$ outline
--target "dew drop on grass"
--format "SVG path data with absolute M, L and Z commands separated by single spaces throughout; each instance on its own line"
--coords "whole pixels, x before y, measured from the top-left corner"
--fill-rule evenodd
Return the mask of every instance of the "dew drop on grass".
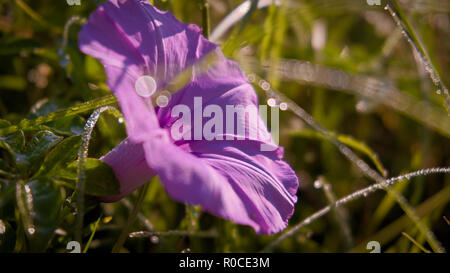
M 127 236 L 131 238 L 140 237 L 142 233 L 142 232 L 134 232 L 132 233 L 131 233 Z
M 259 82 L 259 86 L 264 90 L 266 91 L 270 90 L 271 86 L 270 87 L 270 83 L 268 83 L 268 82 L 264 80 L 260 80 Z
M 267 101 L 268 106 L 273 107 L 275 107 L 277 104 L 277 102 L 275 98 L 269 98 Z
M 2 220 L 0 218 L 0 235 L 5 233 L 6 231 L 6 227 Z
M 159 244 L 160 240 L 160 238 L 158 236 L 154 235 L 150 237 L 150 240 L 152 244 Z
M 190 253 L 191 251 L 191 249 L 189 248 L 185 248 L 187 249 L 184 249 L 180 252 L 183 253 Z
M 322 183 L 319 179 L 315 181 L 314 181 L 313 185 L 315 189 L 319 189 L 322 188 Z
M 163 108 L 168 106 L 167 105 L 169 104 L 170 100 L 170 93 L 168 92 L 162 92 L 156 99 L 156 105 Z
M 255 80 L 255 75 L 253 74 L 248 74 L 247 78 L 249 82 L 254 82 Z
M 63 49 L 62 48 L 58 50 L 59 60 L 59 64 L 64 68 L 68 66 L 66 65 L 68 65 L 70 61 L 69 56 L 65 53 Z
M 33 235 L 35 233 L 35 229 L 34 226 L 30 226 L 27 230 L 28 234 Z
M 244 14 L 245 14 L 249 11 L 251 3 L 249 2 L 244 2 L 239 8 L 239 13 Z

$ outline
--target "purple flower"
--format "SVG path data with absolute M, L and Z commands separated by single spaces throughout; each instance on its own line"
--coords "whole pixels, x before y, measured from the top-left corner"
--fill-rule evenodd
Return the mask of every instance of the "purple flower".
M 170 113 L 176 105 L 185 105 L 194 111 L 194 98 L 201 98 L 203 108 L 216 104 L 225 112 L 228 105 L 257 106 L 257 95 L 236 63 L 226 59 L 218 46 L 205 39 L 196 25 L 180 23 L 171 13 L 158 10 L 146 1 L 132 0 L 110 0 L 100 6 L 90 17 L 89 21 L 82 29 L 79 42 L 81 51 L 100 60 L 105 69 L 108 85 L 118 100 L 126 121 L 128 138 L 101 159 L 111 166 L 121 184 L 121 195 L 106 198 L 101 201 L 112 202 L 124 197 L 149 180 L 155 175 L 159 176 L 169 196 L 179 201 L 199 205 L 208 212 L 240 224 L 252 226 L 258 233 L 277 233 L 285 227 L 294 210 L 297 199 L 298 179 L 291 167 L 282 160 L 283 150 L 274 143 L 265 126 L 261 126 L 260 118 L 255 122 L 236 119 L 234 126 L 244 125 L 246 136 L 229 134 L 216 135 L 215 140 L 199 139 L 193 135 L 182 139 L 173 139 L 169 132 L 179 119 Z M 189 79 L 184 87 L 173 94 L 166 107 L 153 107 L 151 98 L 140 96 L 136 91 L 135 83 L 141 76 L 150 75 L 156 82 L 159 93 L 182 71 L 188 71 Z M 216 62 L 206 72 L 188 68 L 196 64 L 209 53 L 215 54 Z M 270 136 L 263 139 L 247 136 L 247 132 L 257 132 L 259 136 Z M 261 151 L 261 143 L 273 147 L 270 151 Z M 205 125 L 209 119 L 202 118 L 201 125 Z

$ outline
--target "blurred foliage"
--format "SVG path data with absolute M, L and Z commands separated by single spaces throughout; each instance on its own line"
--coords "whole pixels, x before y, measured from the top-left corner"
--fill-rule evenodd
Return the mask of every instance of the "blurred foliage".
M 77 156 L 85 121 L 97 104 L 84 105 L 83 111 L 63 112 L 55 117 L 33 125 L 25 122 L 110 94 L 101 65 L 78 50 L 77 37 L 81 25 L 101 1 L 81 0 L 81 6 L 70 6 L 64 1 L 0 0 L 0 128 L 14 129 L 0 136 L 0 252 L 66 252 L 67 243 L 73 240 L 77 209 L 72 199 L 77 175 Z M 314 75 L 313 81 L 300 83 L 280 76 L 271 65 L 282 59 L 292 59 L 314 63 L 350 74 L 374 77 L 395 85 L 402 93 L 444 113 L 445 103 L 412 50 L 383 6 L 368 6 L 365 1 L 343 0 L 285 0 L 282 5 L 260 10 L 251 8 L 247 16 L 221 39 L 220 43 L 226 55 L 239 61 L 246 67 L 245 60 L 250 58 L 268 67 L 260 74 L 277 89 L 300 105 L 333 134 L 381 173 L 391 176 L 423 168 L 450 165 L 450 137 L 398 111 L 387 103 L 318 84 L 324 75 Z M 127 238 L 120 252 L 227 252 L 231 251 L 252 252 L 261 250 L 278 236 L 257 235 L 251 228 L 236 225 L 170 199 L 158 179 L 154 178 L 150 183 L 135 221 L 131 222 L 129 232 L 139 232 Z M 379 240 L 383 252 L 416 252 L 431 248 L 393 198 L 382 191 L 344 206 L 340 218 L 332 213 L 312 223 L 276 247 L 278 252 L 318 252 L 367 251 L 365 247 L 368 241 Z M 332 144 L 293 115 L 288 111 L 281 113 L 281 145 L 285 147 L 286 159 L 296 171 L 300 179 L 299 199 L 290 227 L 329 203 L 323 191 L 314 187 L 314 182 L 320 177 L 331 183 L 334 196 L 341 197 L 371 184 Z M 446 1 L 428 0 L 399 0 L 410 25 L 417 31 L 444 84 L 449 84 L 450 74 L 450 6 Z M 442 216 L 450 218 L 448 201 L 450 197 L 448 176 L 417 177 L 409 183 L 395 185 L 394 189 L 406 198 L 444 247 L 450 248 L 449 226 Z M 137 197 L 136 193 L 119 202 L 101 205 L 92 198 L 87 198 L 83 230 L 83 241 L 88 252 L 110 251 L 127 223 Z M 95 128 L 86 165 L 86 193 L 90 196 L 100 196 L 118 192 L 118 186 L 111 169 L 97 159 L 121 141 L 126 136 L 124 126 L 115 116 L 103 114 Z M 151 0 L 158 8 L 172 11 L 179 20 L 202 25 L 201 1 Z M 210 24 L 212 29 L 242 1 L 236 0 L 210 0 Z M 352 245 L 341 230 L 342 220 L 350 227 Z M 264 94 L 260 92 L 260 101 L 266 100 Z

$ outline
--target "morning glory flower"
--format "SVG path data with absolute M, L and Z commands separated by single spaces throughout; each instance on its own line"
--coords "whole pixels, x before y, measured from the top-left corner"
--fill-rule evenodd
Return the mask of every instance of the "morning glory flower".
M 239 127 L 244 128 L 244 133 L 219 127 L 219 122 L 225 124 L 230 119 L 228 114 L 219 115 L 222 110 L 224 114 L 230 106 L 256 107 L 258 102 L 257 95 L 236 63 L 225 58 L 219 47 L 202 36 L 201 31 L 196 25 L 181 23 L 169 12 L 159 10 L 143 0 L 110 0 L 100 5 L 83 27 L 79 37 L 79 46 L 81 51 L 98 59 L 104 66 L 108 85 L 117 98 L 126 122 L 128 138 L 100 159 L 112 167 L 121 185 L 121 195 L 105 198 L 101 201 L 113 202 L 129 194 L 158 174 L 169 196 L 176 200 L 193 205 L 199 205 L 207 212 L 239 224 L 251 226 L 258 233 L 274 234 L 285 228 L 294 211 L 294 206 L 297 200 L 298 178 L 290 166 L 283 159 L 283 149 L 274 142 L 258 115 L 256 119 L 233 118 L 232 129 Z M 180 126 L 181 115 L 174 115 L 174 110 L 181 104 L 189 113 L 198 124 Z M 167 92 L 175 79 L 183 73 L 188 73 L 187 81 L 177 92 Z M 214 55 L 214 63 L 204 70 L 198 66 L 206 57 Z M 174 127 L 184 130 L 183 138 L 173 138 Z M 201 134 L 205 128 L 215 128 L 213 138 Z M 203 116 L 197 117 L 195 103 L 201 101 Z M 215 126 L 206 126 L 215 117 Z M 274 148 L 261 150 L 261 144 Z

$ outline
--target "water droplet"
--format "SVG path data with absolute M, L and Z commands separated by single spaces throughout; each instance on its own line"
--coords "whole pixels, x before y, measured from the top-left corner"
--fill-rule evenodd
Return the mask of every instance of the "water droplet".
M 367 100 L 366 100 L 363 99 L 358 101 L 355 107 L 357 111 L 361 113 L 365 113 L 369 112 L 369 108 L 370 108 L 369 104 Z
M 271 89 L 269 88 L 271 88 L 270 83 L 266 82 L 268 81 L 261 80 L 260 82 L 260 86 L 263 90 L 267 91 Z
M 275 98 L 269 98 L 267 101 L 268 106 L 273 107 L 275 107 L 277 104 L 277 102 Z
M 141 231 L 139 232 L 134 232 L 129 234 L 128 237 L 133 238 L 143 236 L 143 232 Z
M 88 85 L 89 89 L 94 90 L 98 90 L 99 88 L 96 84 L 90 83 L 88 83 Z
M 191 249 L 189 248 L 187 248 L 183 250 L 182 249 L 181 253 L 190 253 L 191 251 Z
M 284 102 L 281 102 L 279 106 L 280 110 L 285 111 L 288 109 L 288 104 Z
M 69 64 L 70 60 L 69 56 L 66 54 L 65 53 L 63 49 L 59 49 L 58 52 L 59 58 L 59 62 L 61 66 L 65 68 Z
M 364 197 L 367 197 L 369 195 L 367 194 L 369 193 L 365 192 L 363 194 Z
M 35 232 L 35 228 L 32 226 L 28 228 L 27 231 L 30 235 L 33 235 Z
M 165 107 L 168 105 L 171 97 L 170 93 L 166 91 L 164 91 L 160 93 L 156 99 L 156 102 L 157 106 L 164 108 Z
M 118 121 L 121 125 L 124 121 L 124 118 L 120 117 L 119 119 L 118 117 Z
M 443 94 L 442 93 L 442 90 L 440 89 L 439 89 L 435 92 L 439 95 Z
M 150 240 L 152 244 L 158 244 L 160 241 L 159 237 L 155 235 L 154 235 L 150 237 Z
M 146 75 L 138 78 L 138 79 L 135 83 L 135 88 L 138 95 L 144 97 L 149 97 L 154 94 L 157 88 L 157 84 L 154 78 L 150 76 Z
M 313 185 L 314 187 L 314 188 L 318 189 L 322 188 L 322 181 L 318 179 L 319 180 L 314 181 Z
M 60 236 L 66 236 L 67 234 L 68 233 L 64 230 L 60 228 L 57 228 L 54 233 Z
M 0 219 L 0 234 L 4 234 L 6 230 L 6 227 L 3 221 Z
M 252 3 L 249 2 L 244 2 L 239 8 L 239 13 L 244 14 L 248 12 L 250 8 L 250 4 Z

